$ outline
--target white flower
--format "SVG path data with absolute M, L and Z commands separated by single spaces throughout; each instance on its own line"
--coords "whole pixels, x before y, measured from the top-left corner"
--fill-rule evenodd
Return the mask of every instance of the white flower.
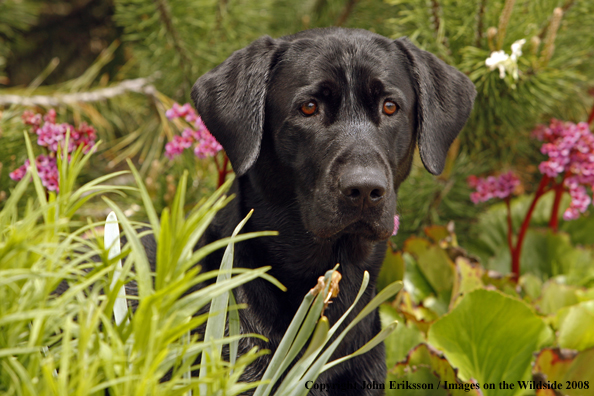
M 511 47 L 511 56 L 506 54 L 503 50 L 499 51 L 495 51 L 491 53 L 490 57 L 486 59 L 485 64 L 492 70 L 499 69 L 499 74 L 501 79 L 505 78 L 506 72 L 513 76 L 514 81 L 518 79 L 518 67 L 517 60 L 522 54 L 522 47 L 526 41 L 524 38 L 513 43 Z
M 520 39 L 522 40 L 518 40 L 512 44 L 511 48 L 512 54 L 511 56 L 512 60 L 517 61 L 517 58 L 522 55 L 522 46 L 525 44 L 526 40 L 524 39 Z
M 492 52 L 490 57 L 486 59 L 485 64 L 492 70 L 498 67 L 500 74 L 500 78 L 505 78 L 506 64 L 508 63 L 509 57 L 503 50 L 497 51 Z

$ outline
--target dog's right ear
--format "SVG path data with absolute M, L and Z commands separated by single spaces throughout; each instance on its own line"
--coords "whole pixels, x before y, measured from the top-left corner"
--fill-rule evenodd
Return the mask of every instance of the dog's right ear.
M 396 44 L 406 56 L 410 65 L 417 95 L 417 136 L 420 155 L 423 163 L 428 171 L 435 175 L 440 174 L 444 168 L 449 147 L 465 124 L 471 112 L 476 94 L 476 89 L 468 77 L 453 67 L 448 65 L 429 52 L 419 49 L 406 38 L 395 39 Z
M 233 53 L 230 57 L 221 64 L 199 78 L 194 85 L 192 91 L 192 96 L 196 109 L 208 129 L 224 148 L 238 177 L 243 175 L 255 162 L 259 155 L 264 123 L 264 110 L 271 65 L 277 46 L 276 41 L 265 35 L 246 47 Z

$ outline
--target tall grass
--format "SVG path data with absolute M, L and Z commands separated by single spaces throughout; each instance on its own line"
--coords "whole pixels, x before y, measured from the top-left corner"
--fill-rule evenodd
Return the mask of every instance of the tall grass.
M 331 338 L 350 310 L 331 329 L 323 313 L 324 301 L 328 298 L 335 269 L 325 275 L 322 288 L 314 289 L 307 295 L 261 382 L 244 383 L 239 380 L 247 366 L 266 351 L 253 350 L 237 357 L 238 342 L 241 337 L 263 337 L 256 334 L 239 334 L 239 314 L 231 290 L 260 276 L 283 289 L 275 279 L 266 274 L 268 267 L 251 270 L 232 267 L 234 243 L 275 232 L 239 233 L 248 216 L 231 236 L 194 251 L 196 244 L 217 212 L 233 198 L 225 195 L 231 179 L 209 198 L 185 212 L 187 173 L 181 178 L 172 206 L 158 215 L 136 168 L 129 163 L 138 188 L 112 186 L 103 184 L 122 172 L 110 174 L 75 189 L 76 177 L 93 152 L 85 154 L 78 150 L 67 161 L 66 153 L 59 153 L 60 194 L 45 191 L 33 165 L 26 177 L 16 185 L 0 214 L 0 395 L 104 395 L 106 390 L 111 395 L 236 395 L 258 386 L 257 395 L 270 395 L 275 384 L 283 394 L 306 395 L 305 383 L 339 362 L 328 362 L 330 356 L 346 333 L 364 316 L 399 290 L 400 284 L 394 284 L 382 291 L 331 344 Z M 76 211 L 92 197 L 98 195 L 112 209 L 127 240 L 120 253 L 105 244 L 98 231 L 107 222 L 73 221 Z M 130 222 L 108 194 L 139 193 L 150 225 Z M 198 264 L 206 255 L 220 248 L 226 248 L 220 271 L 202 273 Z M 124 285 L 135 288 L 137 296 L 125 295 L 130 304 L 136 306 L 115 322 L 113 312 Z M 157 242 L 156 267 L 151 267 L 141 239 L 151 233 Z M 18 211 L 29 183 L 35 186 L 36 198 L 28 201 L 24 211 Z M 394 329 L 393 324 L 353 356 L 372 348 Z M 226 345 L 230 349 L 230 361 L 223 360 L 221 350 Z M 35 164 L 32 146 L 26 135 L 30 163 Z M 314 332 L 305 354 L 295 363 L 296 358 Z M 190 331 L 204 325 L 206 329 L 203 336 Z M 358 297 L 369 287 L 366 274 Z M 201 288 L 196 286 L 216 277 L 216 282 Z M 276 384 L 292 363 L 292 368 L 280 384 Z M 190 377 L 192 370 L 201 374 Z

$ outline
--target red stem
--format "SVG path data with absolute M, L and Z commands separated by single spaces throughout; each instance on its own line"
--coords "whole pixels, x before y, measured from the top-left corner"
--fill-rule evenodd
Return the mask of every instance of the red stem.
M 508 244 L 510 252 L 510 256 L 514 257 L 513 256 L 514 252 L 513 239 L 513 229 L 511 211 L 511 200 L 509 196 L 505 198 L 505 202 L 507 207 L 507 212 L 508 238 Z
M 548 227 L 551 228 L 554 233 L 558 232 L 558 216 L 560 204 L 563 193 L 565 190 L 563 185 L 566 175 L 564 175 L 562 179 L 559 183 L 555 183 L 553 187 L 555 194 L 554 201 L 551 213 L 551 216 Z
M 222 154 L 224 155 L 223 164 L 219 169 L 218 162 L 216 162 L 218 173 L 218 179 L 217 188 L 221 187 L 224 183 L 226 178 L 226 175 L 230 173 L 230 170 L 227 169 L 229 161 L 227 156 L 225 155 L 227 154 Z M 215 162 L 216 158 L 215 156 Z
M 521 252 L 523 241 L 531 219 L 534 210 L 537 202 L 544 193 L 547 185 L 550 179 L 547 175 L 543 175 L 543 177 L 536 191 L 532 202 L 524 219 L 519 232 L 517 242 L 515 249 L 512 254 L 512 277 L 515 282 L 518 279 L 520 274 L 520 260 Z
M 215 164 L 215 165 L 217 169 L 217 173 L 221 174 L 220 173 L 220 166 L 219 162 L 217 158 L 217 157 L 216 153 L 213 157 Z

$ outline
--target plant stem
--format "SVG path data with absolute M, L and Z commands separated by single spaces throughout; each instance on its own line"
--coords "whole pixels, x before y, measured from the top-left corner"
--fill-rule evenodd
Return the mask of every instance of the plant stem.
M 228 167 L 229 160 L 226 154 L 222 154 L 224 155 L 223 163 L 222 167 L 219 168 L 218 163 L 215 156 L 215 162 L 217 166 L 218 173 L 218 177 L 217 188 L 221 187 L 224 183 L 226 179 L 226 175 L 230 173 L 230 170 L 227 169 Z
M 357 0 L 349 0 L 346 4 L 340 16 L 337 20 L 335 24 L 335 26 L 343 26 L 351 14 L 354 7 L 357 2 Z
M 540 198 L 545 192 L 550 179 L 547 175 L 543 175 L 543 177 L 536 191 L 532 202 L 524 219 L 519 232 L 517 241 L 516 246 L 512 253 L 512 277 L 516 282 L 520 275 L 520 260 L 522 245 L 534 210 L 537 202 Z
M 505 198 L 505 201 L 507 209 L 507 215 L 508 237 L 508 244 L 510 252 L 510 257 L 511 255 L 513 258 L 514 253 L 513 238 L 513 227 L 512 223 L 511 206 L 511 200 L 509 196 Z
M 497 50 L 501 50 L 502 48 L 507 28 L 513 9 L 516 0 L 506 0 L 499 20 L 499 24 L 497 28 Z
M 486 5 L 486 0 L 481 0 L 479 3 L 477 15 L 477 24 L 476 39 L 475 46 L 480 48 L 480 46 L 483 36 L 485 7 Z
M 563 194 L 565 190 L 563 184 L 565 178 L 565 174 L 562 180 L 558 183 L 554 184 L 553 188 L 555 192 L 555 196 L 553 205 L 551 213 L 551 216 L 548 227 L 551 228 L 554 233 L 558 233 L 558 215 L 561 199 Z
M 190 56 L 178 34 L 177 30 L 175 28 L 171 14 L 166 0 L 153 0 L 160 17 L 160 19 L 164 26 L 166 31 L 172 42 L 174 49 L 179 56 L 180 66 L 182 70 L 184 82 L 183 90 L 185 95 L 191 86 L 189 75 L 190 73 L 189 67 L 192 62 Z

